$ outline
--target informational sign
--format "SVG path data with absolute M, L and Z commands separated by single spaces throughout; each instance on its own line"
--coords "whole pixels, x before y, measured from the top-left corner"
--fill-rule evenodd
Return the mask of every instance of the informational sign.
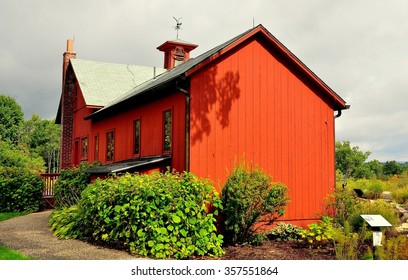
M 372 228 L 373 232 L 373 249 L 374 251 L 376 246 L 382 246 L 382 233 L 380 230 L 381 227 L 388 227 L 392 226 L 383 216 L 379 215 L 360 215 L 369 225 Z
M 379 215 L 359 215 L 372 227 L 388 227 L 392 226 L 383 216 Z

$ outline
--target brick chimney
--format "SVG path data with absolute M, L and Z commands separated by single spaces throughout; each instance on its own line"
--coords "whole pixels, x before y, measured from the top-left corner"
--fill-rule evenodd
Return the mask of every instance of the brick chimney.
M 73 40 L 69 39 L 68 38 L 66 51 L 63 55 L 63 68 L 62 87 L 61 110 L 61 141 L 60 164 L 60 168 L 63 169 L 71 168 L 73 165 L 72 157 L 73 137 L 74 113 L 74 81 L 75 77 L 73 71 L 68 71 L 69 59 L 76 59 L 76 54 L 73 50 Z
M 190 51 L 194 50 L 198 45 L 192 44 L 188 42 L 178 39 L 174 39 L 176 40 L 167 41 L 158 47 L 157 49 L 164 52 L 164 69 L 170 69 L 190 59 Z
M 66 51 L 63 55 L 63 72 L 62 85 L 64 88 L 66 72 L 69 62 L 69 61 L 72 57 L 74 59 L 76 58 L 76 54 L 77 53 L 73 52 L 73 40 L 68 38 L 67 43 Z

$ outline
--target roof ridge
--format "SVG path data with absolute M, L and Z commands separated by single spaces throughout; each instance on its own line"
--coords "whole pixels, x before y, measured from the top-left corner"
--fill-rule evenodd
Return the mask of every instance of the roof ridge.
M 338 99 L 338 102 L 345 103 L 342 99 L 309 68 L 281 42 L 274 36 L 261 24 L 249 29 L 242 33 L 223 43 L 218 45 L 211 49 L 194 58 L 191 58 L 187 61 L 165 72 L 154 79 L 149 80 L 139 86 L 133 88 L 113 101 L 103 108 L 85 118 L 88 119 L 98 115 L 102 116 L 102 112 L 106 113 L 109 109 L 126 101 L 138 95 L 148 91 L 152 91 L 169 84 L 178 78 L 188 76 L 202 67 L 206 64 L 205 61 L 209 63 L 212 59 L 210 58 L 217 58 L 217 55 L 222 55 L 224 49 L 229 50 L 228 48 L 243 39 L 245 40 L 259 33 L 263 34 L 269 38 L 271 43 L 274 47 L 278 47 L 278 51 L 289 57 L 291 62 L 297 64 L 296 67 L 300 67 L 305 73 L 314 79 L 314 83 L 320 84 L 328 94 L 332 95 L 333 98 Z M 248 36 L 253 32 L 252 36 Z
M 166 68 L 154 66 L 139 65 L 137 64 L 121 63 L 109 62 L 94 60 L 82 59 L 74 58 L 69 59 L 73 61 L 85 62 L 100 63 L 100 64 L 115 65 L 132 66 L 148 68 L 164 69 Z

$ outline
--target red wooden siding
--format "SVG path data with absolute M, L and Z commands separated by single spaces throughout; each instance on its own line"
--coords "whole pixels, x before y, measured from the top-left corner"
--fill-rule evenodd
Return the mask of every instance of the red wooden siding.
M 90 152 L 89 148 L 94 134 L 91 134 L 91 123 L 87 121 L 84 121 L 84 117 L 92 113 L 94 111 L 87 107 L 81 91 L 79 87 L 78 88 L 76 100 L 74 102 L 74 125 L 73 140 L 72 138 L 73 143 L 72 148 L 73 146 L 73 153 L 74 165 L 78 165 L 82 158 L 81 155 L 81 141 L 84 137 L 88 137 L 88 161 L 91 159 L 89 158 Z
M 297 72 L 288 69 L 284 61 L 256 40 L 251 40 L 224 57 L 214 61 L 191 76 L 191 98 L 190 171 L 201 177 L 209 177 L 214 181 L 219 192 L 226 180 L 228 173 L 241 158 L 253 162 L 268 172 L 274 179 L 288 185 L 291 202 L 288 207 L 284 220 L 296 219 L 298 224 L 304 225 L 316 218 L 316 213 L 321 213 L 325 211 L 323 200 L 334 186 L 334 114 L 330 104 L 321 98 Z
M 114 162 L 126 160 L 134 157 L 134 121 L 140 118 L 140 157 L 155 156 L 164 154 L 163 147 L 163 112 L 170 109 L 172 110 L 172 128 L 173 132 L 172 137 L 172 167 L 180 171 L 185 169 L 184 161 L 185 157 L 185 96 L 181 93 L 175 93 L 161 99 L 139 107 L 136 106 L 131 110 L 114 115 L 100 121 L 96 121 L 92 123 L 92 131 L 90 135 L 99 135 L 99 161 L 106 164 L 106 133 L 113 129 L 115 132 L 115 139 Z M 94 145 L 95 137 L 89 137 L 89 158 L 91 162 L 95 158 L 95 152 Z M 85 122 L 91 123 L 91 120 Z

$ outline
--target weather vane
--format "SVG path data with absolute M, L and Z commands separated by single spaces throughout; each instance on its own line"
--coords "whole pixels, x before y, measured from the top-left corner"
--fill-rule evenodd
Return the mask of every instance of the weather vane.
M 177 18 L 173 16 L 173 18 L 174 18 L 176 22 L 176 26 L 174 27 L 177 33 L 177 40 L 178 38 L 179 31 L 181 28 L 182 22 L 180 20 L 183 18 L 178 18 L 177 20 Z

